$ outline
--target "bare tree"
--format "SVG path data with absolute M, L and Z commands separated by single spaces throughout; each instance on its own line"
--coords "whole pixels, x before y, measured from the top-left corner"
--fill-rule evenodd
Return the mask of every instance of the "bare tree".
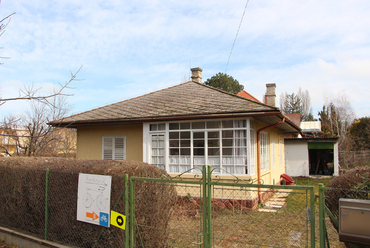
M 349 100 L 347 95 L 344 93 L 334 98 L 332 97 L 326 97 L 325 104 L 323 107 L 323 111 L 319 112 L 320 119 L 322 123 L 322 127 L 323 131 L 331 133 L 335 135 L 339 136 L 339 150 L 344 151 L 350 150 L 352 146 L 352 142 L 351 138 L 349 134 L 349 129 L 355 118 L 355 114 L 352 108 Z
M 61 144 L 64 140 L 65 136 L 70 135 L 67 131 L 63 131 L 57 127 L 54 127 L 46 124 L 53 120 L 62 118 L 70 111 L 71 107 L 66 100 L 66 96 L 55 94 L 52 98 L 48 100 L 49 104 L 45 104 L 37 101 L 31 102 L 31 107 L 22 118 L 23 126 L 27 131 L 25 154 L 27 156 L 35 156 L 44 154 L 51 155 L 56 155 L 58 148 L 62 147 L 65 150 L 70 151 L 72 148 L 65 148 L 65 144 Z M 69 143 L 71 143 L 69 136 L 68 138 Z M 72 146 L 74 145 L 68 144 Z
M 283 113 L 287 114 L 296 113 L 300 113 L 301 115 L 301 120 L 304 121 L 310 121 L 314 120 L 312 112 L 312 110 L 310 98 L 308 90 L 303 91 L 300 87 L 297 94 L 291 93 L 293 94 L 288 94 L 287 92 L 283 93 L 281 93 L 280 98 L 280 108 Z
M 28 86 L 24 85 L 24 88 L 19 90 L 19 94 L 17 97 L 5 98 L 0 98 L 0 106 L 10 101 L 28 100 L 32 100 L 48 105 L 52 107 L 56 107 L 53 103 L 55 97 L 60 96 L 73 96 L 73 94 L 66 94 L 64 91 L 67 89 L 71 89 L 70 84 L 74 81 L 80 81 L 80 79 L 76 79 L 77 75 L 80 71 L 82 67 L 82 65 L 75 73 L 69 72 L 71 73 L 71 77 L 68 81 L 63 84 L 59 83 L 60 87 L 59 89 L 54 91 L 53 93 L 44 95 L 40 95 L 38 94 L 41 88 L 34 88 L 34 85 Z
M 1 20 L 0 21 L 0 38 L 4 33 L 6 28 L 11 20 L 11 15 L 12 17 L 15 13 L 15 12 L 11 14 Z M 0 59 L 9 59 L 9 57 L 1 57 L 0 55 Z M 0 47 L 1 50 L 3 48 L 1 47 Z M 0 63 L 0 65 L 2 64 L 4 63 Z

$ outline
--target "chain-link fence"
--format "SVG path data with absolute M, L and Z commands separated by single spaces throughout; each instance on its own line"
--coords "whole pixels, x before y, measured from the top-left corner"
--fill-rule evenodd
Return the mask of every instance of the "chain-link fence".
M 203 223 L 203 201 L 201 181 L 187 181 L 167 180 L 143 178 L 133 178 L 131 186 L 133 191 L 133 200 L 135 212 L 151 212 L 145 215 L 150 216 L 165 212 L 169 214 L 163 218 L 149 219 L 135 214 L 131 216 L 135 225 L 134 229 L 137 242 L 135 247 L 189 247 L 202 243 Z M 161 191 L 170 190 L 175 187 L 177 194 L 175 200 L 162 205 L 162 209 L 156 209 L 148 208 L 149 205 L 156 201 L 162 201 L 162 199 L 152 195 L 148 195 L 142 203 L 138 198 L 136 194 L 151 185 Z M 150 232 L 156 235 L 149 237 L 145 236 Z M 171 211 L 167 211 L 167 208 L 171 208 Z
M 43 239 L 53 241 L 64 244 L 81 247 L 124 247 L 124 241 L 125 235 L 123 230 L 116 228 L 107 228 L 82 222 L 76 220 L 77 205 L 78 173 L 21 168 L 0 167 L 0 176 L 3 180 L 0 184 L 0 225 L 29 233 Z M 119 212 L 124 212 L 124 200 L 121 195 L 125 191 L 124 184 L 124 177 L 112 176 L 111 203 L 112 208 Z
M 140 188 L 148 184 L 154 184 L 158 187 L 166 187 L 173 184 L 177 191 L 177 199 L 168 224 L 152 223 L 148 224 L 148 220 L 135 216 L 136 227 L 134 231 L 136 236 L 140 236 L 148 229 L 157 229 L 158 235 L 168 237 L 166 243 L 153 245 L 152 241 L 140 239 L 139 247 L 189 247 L 193 246 L 206 247 L 315 247 L 315 217 L 314 188 L 301 186 L 261 185 L 242 183 L 222 183 L 211 180 L 211 176 L 204 173 L 201 180 L 158 179 L 138 178 L 131 178 L 133 186 L 133 197 Z M 140 206 L 135 200 L 135 209 Z M 259 198 L 263 199 L 262 203 L 258 202 Z
M 370 191 L 366 191 L 354 189 L 350 189 L 328 188 L 320 186 L 320 197 L 323 197 L 320 200 L 320 222 L 323 222 L 320 226 L 320 233 L 322 236 L 320 239 L 321 243 L 321 247 L 346 247 L 346 244 L 344 242 L 340 242 L 338 233 L 339 227 L 339 216 L 340 212 L 339 207 L 339 200 L 342 198 L 349 199 L 353 199 L 370 200 Z M 353 244 L 347 243 L 347 247 L 369 247 Z
M 218 184 L 213 187 L 213 196 L 218 199 L 213 200 L 213 237 L 214 247 L 314 247 L 314 239 L 311 243 L 311 235 L 314 235 L 314 218 L 311 219 L 311 208 L 314 212 L 313 195 L 313 188 L 305 187 L 279 186 L 270 185 L 269 188 L 261 188 L 260 190 L 258 185 L 239 184 L 235 185 L 227 184 Z M 265 201 L 258 203 L 258 196 Z

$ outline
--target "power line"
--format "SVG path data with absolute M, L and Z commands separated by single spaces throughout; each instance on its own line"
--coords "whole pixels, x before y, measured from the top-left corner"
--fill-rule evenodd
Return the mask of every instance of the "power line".
M 243 14 L 241 18 L 241 19 L 236 35 L 231 49 L 227 63 L 225 70 L 225 74 L 227 71 L 228 66 L 230 59 L 231 55 L 236 41 L 240 28 L 243 21 L 244 16 L 249 2 L 249 0 L 247 0 L 244 10 Z

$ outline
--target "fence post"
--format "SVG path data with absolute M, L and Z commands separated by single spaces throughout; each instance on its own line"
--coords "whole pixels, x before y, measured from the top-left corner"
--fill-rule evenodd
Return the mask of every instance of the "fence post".
M 319 185 L 319 222 L 320 240 L 320 246 L 321 248 L 325 248 L 325 226 L 324 222 L 325 218 L 324 201 L 324 194 L 323 185 L 321 182 Z
M 312 185 L 310 192 L 310 209 L 311 227 L 311 248 L 314 248 L 315 246 L 315 193 L 314 188 Z
M 208 208 L 207 212 L 208 222 L 208 234 L 207 239 L 208 237 L 208 243 L 209 247 L 212 247 L 212 237 L 211 239 L 212 233 L 212 204 L 211 182 L 211 167 L 209 166 L 207 166 L 207 195 L 208 199 L 207 204 Z
M 48 232 L 48 223 L 49 215 L 48 206 L 49 188 L 49 168 L 47 168 L 46 171 L 46 177 L 45 194 L 45 238 L 43 239 L 47 240 Z
M 128 174 L 125 174 L 124 181 L 125 199 L 125 214 L 126 218 L 125 231 L 125 247 L 128 248 L 129 246 L 129 234 L 130 236 L 129 230 L 130 232 L 129 223 L 129 190 L 129 183 L 128 178 L 129 180 Z
M 203 167 L 202 174 L 203 182 L 202 180 L 203 192 L 203 232 L 203 239 L 204 247 L 207 248 L 209 247 L 208 242 L 207 222 L 207 209 L 208 211 L 207 204 L 207 167 L 205 164 Z
M 135 227 L 134 220 L 135 222 L 134 213 L 134 185 L 132 177 L 130 179 L 130 186 L 129 184 L 130 192 L 130 223 L 129 221 L 130 230 L 129 228 L 130 234 L 130 247 L 133 248 L 135 247 Z

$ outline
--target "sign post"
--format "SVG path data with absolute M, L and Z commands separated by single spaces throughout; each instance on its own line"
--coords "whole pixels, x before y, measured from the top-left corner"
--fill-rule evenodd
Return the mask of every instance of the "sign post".
M 102 226 L 109 227 L 110 225 L 110 206 L 111 184 L 112 177 L 107 175 L 101 175 L 79 173 L 78 189 L 77 212 L 77 220 L 80 221 Z

